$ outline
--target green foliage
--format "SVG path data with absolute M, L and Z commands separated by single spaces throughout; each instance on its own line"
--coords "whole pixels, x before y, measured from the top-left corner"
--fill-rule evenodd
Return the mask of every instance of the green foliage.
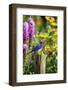
M 56 54 L 52 55 L 53 54 L 49 55 L 48 55 L 46 59 L 46 73 L 56 73 L 57 71 L 57 58 L 56 60 L 57 55 Z

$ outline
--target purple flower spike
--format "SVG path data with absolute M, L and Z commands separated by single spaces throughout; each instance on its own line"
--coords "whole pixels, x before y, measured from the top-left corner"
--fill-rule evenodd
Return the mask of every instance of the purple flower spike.
M 31 17 L 28 19 L 29 31 L 28 29 L 29 35 L 29 45 L 31 48 L 32 44 L 32 38 L 34 34 L 35 36 L 35 23 Z
M 35 23 L 31 17 L 28 19 L 29 29 L 28 31 L 30 36 L 33 36 L 35 33 Z
M 27 22 L 24 22 L 23 27 L 23 39 L 26 44 L 26 41 L 28 37 L 28 29 L 29 27 Z

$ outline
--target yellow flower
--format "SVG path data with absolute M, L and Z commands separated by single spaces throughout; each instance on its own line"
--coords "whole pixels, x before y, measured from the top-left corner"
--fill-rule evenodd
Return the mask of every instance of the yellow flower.
M 55 22 L 55 18 L 53 17 L 51 17 L 50 22 L 51 23 Z
M 53 26 L 57 26 L 57 23 L 54 17 L 50 16 L 45 16 L 45 19 L 50 22 L 51 25 Z
M 48 36 L 47 32 L 46 34 L 42 33 L 41 34 L 40 33 L 38 37 L 41 39 L 46 39 Z
M 57 45 L 52 46 L 48 46 L 48 45 L 44 47 L 45 52 L 48 51 L 48 52 L 52 52 L 56 50 L 57 50 Z
M 45 16 L 45 19 L 48 21 L 50 21 L 50 17 L 49 16 Z
M 52 51 L 51 47 L 47 46 L 45 46 L 44 50 L 45 48 L 45 51 L 51 52 Z
M 45 16 L 45 19 L 50 22 L 50 23 L 55 22 L 55 18 L 51 16 Z
M 57 23 L 56 22 L 52 22 L 51 25 L 56 27 L 57 25 Z

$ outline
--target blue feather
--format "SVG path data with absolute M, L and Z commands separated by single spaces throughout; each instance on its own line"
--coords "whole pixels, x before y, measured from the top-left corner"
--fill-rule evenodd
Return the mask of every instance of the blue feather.
M 32 52 L 34 52 L 40 50 L 43 46 L 43 44 L 39 44 L 35 46 L 32 50 Z
M 37 44 L 31 51 L 27 53 L 27 54 L 38 51 L 39 50 L 42 48 L 43 48 L 43 44 Z

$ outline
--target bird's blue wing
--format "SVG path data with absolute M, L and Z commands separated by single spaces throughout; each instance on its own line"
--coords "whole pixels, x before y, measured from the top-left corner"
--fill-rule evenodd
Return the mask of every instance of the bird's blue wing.
M 38 45 L 34 47 L 32 51 L 37 51 L 42 48 L 42 44 L 38 44 Z

